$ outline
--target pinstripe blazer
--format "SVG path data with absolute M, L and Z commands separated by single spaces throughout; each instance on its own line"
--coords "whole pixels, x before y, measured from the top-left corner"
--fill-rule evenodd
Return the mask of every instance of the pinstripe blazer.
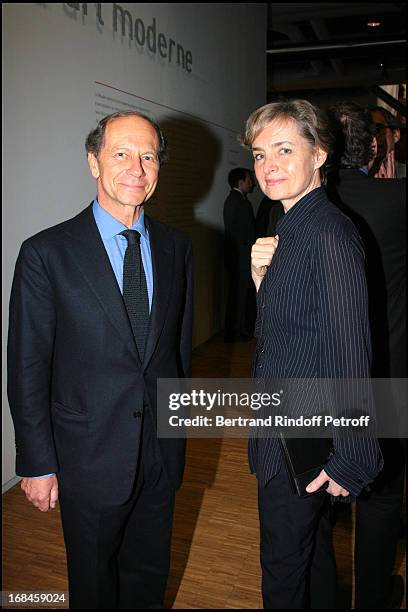
M 369 378 L 371 353 L 368 314 L 368 306 L 363 246 L 356 229 L 350 220 L 328 200 L 324 189 L 320 187 L 307 194 L 293 206 L 277 224 L 279 244 L 272 261 L 259 289 L 257 297 L 258 314 L 255 333 L 257 342 L 253 365 L 253 376 L 262 379 L 329 378 Z M 351 439 L 342 437 L 334 440 L 335 453 L 325 468 L 330 477 L 354 495 L 358 495 L 367 484 L 372 481 L 382 467 L 382 459 L 377 440 L 370 438 Z M 249 440 L 249 460 L 251 472 L 256 472 L 260 485 L 264 487 L 279 470 L 282 458 L 277 438 Z

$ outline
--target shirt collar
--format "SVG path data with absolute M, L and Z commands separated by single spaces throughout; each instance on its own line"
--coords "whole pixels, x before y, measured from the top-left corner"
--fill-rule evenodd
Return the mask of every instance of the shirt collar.
M 124 229 L 128 229 L 123 223 L 114 217 L 102 207 L 100 205 L 96 197 L 93 203 L 93 214 L 102 238 L 105 241 L 112 238 L 123 231 Z M 131 229 L 137 230 L 145 239 L 149 239 L 145 225 L 144 208 L 142 211 L 137 221 L 133 224 Z
M 356 169 L 360 172 L 361 172 L 367 176 L 368 176 L 369 172 L 368 174 L 368 169 L 365 167 L 359 167 Z
M 276 233 L 280 236 L 291 232 L 305 220 L 316 206 L 324 199 L 326 199 L 325 192 L 323 187 L 318 187 L 305 195 L 292 207 L 288 211 L 284 216 L 279 219 L 276 226 Z

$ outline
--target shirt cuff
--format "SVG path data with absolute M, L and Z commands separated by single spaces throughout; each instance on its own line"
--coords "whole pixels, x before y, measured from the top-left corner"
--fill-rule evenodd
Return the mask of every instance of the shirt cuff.
M 344 488 L 353 496 L 358 496 L 367 485 L 374 480 L 374 477 L 369 476 L 364 470 L 364 468 L 349 460 L 345 460 L 339 455 L 341 454 L 335 452 L 332 457 L 324 468 L 325 471 L 331 479 Z

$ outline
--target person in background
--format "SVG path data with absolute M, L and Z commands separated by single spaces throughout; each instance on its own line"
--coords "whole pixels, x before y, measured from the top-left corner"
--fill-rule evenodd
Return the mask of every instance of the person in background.
M 254 185 L 251 170 L 244 168 L 233 168 L 228 175 L 228 182 L 231 190 L 224 203 L 223 214 L 225 233 L 225 263 L 228 280 L 228 293 L 225 317 L 225 341 L 230 342 L 249 340 L 253 335 L 255 316 L 255 294 L 250 271 L 250 258 L 251 248 L 255 238 L 255 220 L 252 205 L 247 196 L 253 191 Z
M 400 141 L 401 135 L 400 128 L 396 116 L 386 109 L 380 106 L 373 106 L 369 108 L 372 120 L 375 126 L 375 132 L 377 147 L 377 153 L 375 159 L 371 165 L 370 172 L 370 176 L 377 178 L 402 178 L 406 176 L 406 165 L 396 160 L 395 153 L 395 146 Z
M 67 557 L 70 609 L 144 609 L 162 608 L 170 562 L 170 550 L 175 492 L 181 483 L 184 466 L 185 440 L 157 439 L 157 377 L 187 377 L 191 376 L 192 310 L 192 243 L 186 235 L 145 215 L 145 204 L 154 193 L 167 145 L 159 126 L 145 116 L 132 112 L 121 112 L 104 117 L 86 139 L 89 168 L 96 181 L 97 195 L 91 204 L 72 219 L 39 233 L 23 242 L 17 261 L 11 293 L 8 350 L 8 396 L 15 429 L 16 449 L 16 473 L 23 477 L 21 485 L 29 501 L 43 513 L 54 508 L 59 498 Z
M 358 105 L 351 102 L 339 102 L 329 110 L 336 139 L 335 167 L 329 179 L 328 188 L 330 198 L 353 220 L 364 242 L 368 286 L 370 323 L 373 349 L 372 376 L 381 379 L 405 378 L 407 374 L 406 347 L 406 190 L 405 179 L 377 180 L 368 176 L 375 159 L 375 141 L 371 115 Z M 391 609 L 399 606 L 403 596 L 403 579 L 393 574 L 399 533 L 403 494 L 405 462 L 405 445 L 401 439 L 383 438 L 380 443 L 384 459 L 384 468 L 372 485 L 370 492 L 365 492 L 357 498 L 355 536 L 355 575 L 356 609 Z M 393 419 L 392 393 L 389 393 L 380 409 L 388 419 Z
M 276 233 L 276 223 L 284 214 L 284 210 L 281 201 L 272 201 L 266 195 L 260 202 L 256 216 L 255 224 L 256 228 L 256 238 L 268 236 L 274 236 Z
M 258 239 L 252 247 L 251 260 L 252 277 L 257 291 L 258 315 L 255 332 L 257 342 L 253 365 L 253 378 L 288 382 L 296 378 L 309 379 L 365 378 L 369 376 L 371 354 L 364 258 L 361 240 L 352 222 L 329 201 L 322 185 L 325 174 L 324 167 L 333 142 L 326 115 L 306 100 L 287 100 L 268 104 L 254 111 L 248 119 L 241 143 L 252 151 L 256 176 L 262 190 L 270 199 L 282 202 L 286 214 L 277 222 L 276 236 Z M 336 608 L 336 574 L 331 527 L 326 519 L 331 499 L 350 499 L 360 494 L 381 470 L 382 460 L 377 441 L 369 436 L 357 439 L 339 436 L 333 432 L 334 452 L 317 477 L 306 487 L 307 497 L 297 496 L 292 490 L 278 438 L 251 438 L 248 446 L 250 470 L 257 475 L 258 483 L 263 604 L 268 609 Z M 309 413 L 310 407 L 300 401 L 299 414 Z M 352 406 L 346 405 L 346 411 L 352 411 Z
M 395 156 L 397 164 L 397 178 L 402 178 L 406 177 L 406 157 L 407 153 L 406 134 L 406 85 L 399 85 L 398 101 L 405 107 L 403 112 L 397 114 L 398 125 L 400 132 L 400 139 L 395 145 Z

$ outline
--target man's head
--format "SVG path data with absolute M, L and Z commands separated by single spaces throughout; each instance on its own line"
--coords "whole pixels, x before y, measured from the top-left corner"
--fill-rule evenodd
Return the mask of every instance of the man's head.
M 249 169 L 241 168 L 234 168 L 229 172 L 228 177 L 228 182 L 231 188 L 237 188 L 245 195 L 253 191 L 254 183 L 252 177 L 252 173 Z
M 157 185 L 159 169 L 165 158 L 166 148 L 166 141 L 158 125 L 149 118 L 143 115 L 131 112 L 113 114 L 103 118 L 95 129 L 91 131 L 86 140 L 86 148 L 90 170 L 97 183 L 98 202 L 111 213 L 117 212 L 119 208 L 125 206 L 134 208 L 140 206 L 152 196 Z
M 263 192 L 271 199 L 287 202 L 287 207 L 291 206 L 301 197 L 313 189 L 321 185 L 322 170 L 332 145 L 332 138 L 325 113 L 305 100 L 287 100 L 268 104 L 254 111 L 247 121 L 245 131 L 241 138 L 241 143 L 252 150 L 256 176 Z
M 352 168 L 365 167 L 369 168 L 372 164 L 376 155 L 375 130 L 371 118 L 370 113 L 354 102 L 342 101 L 330 107 L 328 114 L 332 121 L 332 129 L 335 136 L 335 141 L 334 160 L 336 165 Z
M 380 106 L 374 106 L 369 108 L 372 120 L 375 126 L 376 130 L 375 132 L 377 144 L 377 155 L 383 158 L 395 148 L 395 144 L 400 140 L 400 131 L 397 119 L 393 114 L 386 109 Z

